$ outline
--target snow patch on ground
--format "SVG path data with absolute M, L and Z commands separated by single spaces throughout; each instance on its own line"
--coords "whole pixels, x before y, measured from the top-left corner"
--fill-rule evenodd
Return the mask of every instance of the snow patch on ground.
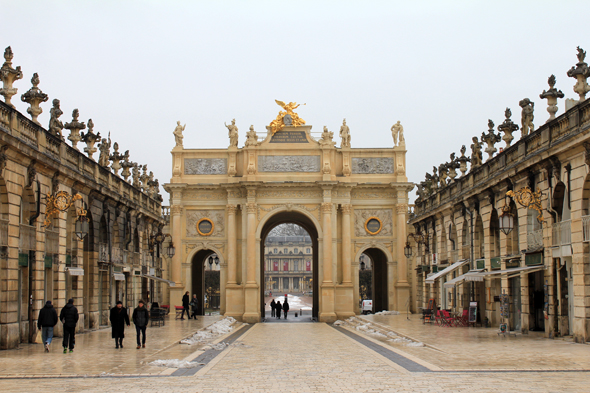
M 399 344 L 411 347 L 424 347 L 424 343 L 419 342 L 400 336 L 394 332 L 390 331 L 383 331 L 383 329 L 377 327 L 373 324 L 355 317 L 349 317 L 346 321 L 338 320 L 332 325 L 337 326 L 346 326 L 354 329 L 359 332 L 387 342 Z M 376 314 L 387 315 L 397 315 L 400 313 L 396 311 L 385 311 Z
M 186 339 L 180 341 L 181 344 L 186 344 L 190 345 L 202 343 L 209 340 L 221 335 L 226 334 L 232 331 L 233 327 L 232 325 L 237 321 L 231 317 L 227 317 L 205 328 L 198 331 L 192 336 Z
M 191 362 L 185 360 L 173 359 L 161 359 L 150 362 L 149 365 L 170 368 L 180 368 L 184 369 L 191 368 L 195 368 L 205 363 Z
M 384 311 L 377 312 L 373 315 L 398 315 L 401 313 L 397 311 L 392 311 L 382 310 Z

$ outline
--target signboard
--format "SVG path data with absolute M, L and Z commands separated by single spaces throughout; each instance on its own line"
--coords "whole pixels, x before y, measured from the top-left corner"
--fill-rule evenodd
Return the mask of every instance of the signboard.
M 197 222 L 196 227 L 196 228 L 198 232 L 201 236 L 208 236 L 212 234 L 214 230 L 214 224 L 212 220 L 208 218 L 202 218 Z
M 470 302 L 469 309 L 469 314 L 468 319 L 469 323 L 476 323 L 477 317 L 477 302 Z
M 382 228 L 382 224 L 380 219 L 376 217 L 370 217 L 365 223 L 365 228 L 368 233 L 372 235 L 376 235 L 380 232 Z
M 277 131 L 271 138 L 270 143 L 306 143 L 308 142 L 305 131 Z

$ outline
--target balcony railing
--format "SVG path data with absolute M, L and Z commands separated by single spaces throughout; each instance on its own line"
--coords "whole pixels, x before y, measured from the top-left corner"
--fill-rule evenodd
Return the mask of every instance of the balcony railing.
M 571 220 L 564 221 L 558 222 L 552 225 L 552 242 L 553 246 L 557 246 L 571 244 Z
M 536 250 L 544 247 L 543 240 L 543 232 L 542 228 L 537 230 L 531 231 L 527 233 L 527 249 L 530 250 Z
M 27 251 L 36 250 L 36 229 L 34 226 L 30 226 L 25 224 L 20 224 L 20 230 L 19 247 L 21 251 Z
M 590 240 L 590 215 L 585 215 L 587 216 L 582 216 L 583 236 L 583 241 L 585 242 L 589 242 Z
M 108 244 L 106 243 L 99 243 L 99 249 L 98 262 L 104 262 L 106 263 L 110 262 L 108 248 Z
M 0 219 L 0 246 L 8 246 L 8 230 L 9 222 L 8 220 Z

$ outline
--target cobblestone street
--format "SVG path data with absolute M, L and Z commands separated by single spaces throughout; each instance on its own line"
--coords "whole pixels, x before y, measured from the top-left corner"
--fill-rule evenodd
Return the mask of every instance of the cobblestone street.
M 40 345 L 27 346 L 23 349 L 0 352 L 0 387 L 2 391 L 80 391 L 131 392 L 140 391 L 249 392 L 282 391 L 312 392 L 451 391 L 466 391 L 585 392 L 590 382 L 587 345 L 566 343 L 562 341 L 527 338 L 524 345 L 514 340 L 484 338 L 467 330 L 447 330 L 447 335 L 464 334 L 467 351 L 464 357 L 450 352 L 446 364 L 440 363 L 449 348 L 442 339 L 436 349 L 430 346 L 428 333 L 441 332 L 442 327 L 413 328 L 413 338 L 425 342 L 425 347 L 405 347 L 393 346 L 350 328 L 335 327 L 321 323 L 266 324 L 246 325 L 237 324 L 233 332 L 210 343 L 227 343 L 215 351 L 196 345 L 177 344 L 179 339 L 204 326 L 215 322 L 219 317 L 206 317 L 196 321 L 169 321 L 165 328 L 149 328 L 149 351 L 134 349 L 132 331 L 128 329 L 128 345 L 122 350 L 111 349 L 110 329 L 80 335 L 76 353 L 65 355 L 57 352 L 57 345 L 52 353 L 44 354 Z M 532 348 L 537 345 L 543 350 L 543 371 L 526 370 L 527 364 L 511 364 L 511 352 Z M 165 368 L 146 365 L 150 360 L 172 359 L 197 360 L 199 367 L 184 369 Z M 407 320 L 401 316 L 367 317 L 380 320 L 380 326 L 402 327 Z M 50 357 L 63 366 L 61 370 L 46 370 Z M 505 370 L 490 371 L 506 358 Z M 470 358 L 472 371 L 461 371 Z M 581 362 L 563 362 L 569 355 Z M 564 353 L 564 344 L 571 350 Z

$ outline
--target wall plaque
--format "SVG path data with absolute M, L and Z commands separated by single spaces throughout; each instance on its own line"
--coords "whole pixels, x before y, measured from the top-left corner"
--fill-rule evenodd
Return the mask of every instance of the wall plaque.
M 212 220 L 208 218 L 202 218 L 197 222 L 196 226 L 198 233 L 202 236 L 208 236 L 212 234 L 214 230 L 214 224 Z
M 209 158 L 205 159 L 201 158 L 194 159 L 184 159 L 184 175 L 210 175 L 227 174 L 227 159 L 223 158 Z
M 270 143 L 308 143 L 305 131 L 277 131 L 271 138 Z
M 360 157 L 352 157 L 352 174 L 394 174 L 394 162 L 392 157 L 368 157 L 364 158 Z
M 365 223 L 365 229 L 370 235 L 374 235 L 378 234 L 381 230 L 382 228 L 382 224 L 380 219 L 376 217 L 370 217 Z
M 258 172 L 320 172 L 320 155 L 316 156 L 258 156 Z

